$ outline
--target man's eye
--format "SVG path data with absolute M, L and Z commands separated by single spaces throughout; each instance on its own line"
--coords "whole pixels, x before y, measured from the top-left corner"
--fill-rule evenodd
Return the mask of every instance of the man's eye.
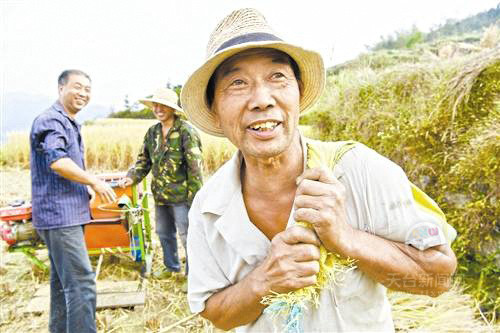
M 244 84 L 245 83 L 244 81 L 240 79 L 237 79 L 231 82 L 231 86 L 240 86 Z
M 272 77 L 274 79 L 278 79 L 285 78 L 285 75 L 284 74 L 280 72 L 277 72 L 273 74 Z

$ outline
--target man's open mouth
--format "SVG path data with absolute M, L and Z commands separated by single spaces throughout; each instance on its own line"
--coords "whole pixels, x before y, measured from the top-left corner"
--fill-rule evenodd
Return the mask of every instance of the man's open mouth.
M 274 121 L 265 121 L 267 122 L 256 123 L 249 126 L 250 129 L 256 131 L 262 132 L 266 131 L 270 131 L 274 130 L 277 126 L 281 124 L 280 122 Z

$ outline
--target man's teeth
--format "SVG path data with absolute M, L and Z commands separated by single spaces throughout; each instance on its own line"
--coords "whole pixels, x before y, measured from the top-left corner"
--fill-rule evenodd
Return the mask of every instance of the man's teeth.
M 264 131 L 267 130 L 274 129 L 278 124 L 277 122 L 273 122 L 269 121 L 270 122 L 266 122 L 253 125 L 250 127 L 254 130 Z

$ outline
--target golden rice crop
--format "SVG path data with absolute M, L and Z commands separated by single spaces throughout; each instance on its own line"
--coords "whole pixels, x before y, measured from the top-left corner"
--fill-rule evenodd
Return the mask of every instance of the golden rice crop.
M 106 171 L 126 170 L 135 162 L 143 141 L 147 129 L 157 121 L 153 120 L 130 119 L 101 119 L 94 121 L 88 122 L 82 126 L 82 134 L 85 147 L 85 153 L 86 167 L 91 170 Z M 29 132 L 13 132 L 8 134 L 7 143 L 0 148 L 0 165 L 8 167 L 25 169 L 29 167 Z M 212 136 L 199 132 L 203 144 L 204 170 L 205 175 L 210 175 L 221 165 L 230 158 L 235 149 L 233 145 L 226 139 Z

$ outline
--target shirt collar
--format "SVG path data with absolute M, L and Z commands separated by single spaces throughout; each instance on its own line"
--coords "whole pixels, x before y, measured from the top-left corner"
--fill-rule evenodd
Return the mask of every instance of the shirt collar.
M 270 243 L 269 239 L 251 222 L 248 216 L 244 202 L 241 187 L 240 171 L 243 158 L 241 152 L 237 151 L 229 161 L 209 180 L 211 193 L 206 198 L 201 207 L 201 213 L 211 213 L 220 216 L 215 221 L 214 226 L 225 240 L 249 265 L 254 265 L 263 260 L 267 254 Z M 293 224 L 293 214 L 290 214 L 288 225 Z M 302 137 L 301 142 L 302 147 L 307 147 Z M 306 149 L 303 149 L 304 157 L 306 156 Z
M 210 213 L 218 215 L 223 215 L 235 195 L 238 191 L 241 192 L 241 183 L 240 174 L 242 159 L 241 151 L 237 150 L 231 159 L 220 168 L 218 172 L 213 175 L 210 180 L 210 183 L 214 183 L 219 185 L 213 186 L 212 185 L 213 191 L 206 199 L 203 203 L 201 210 L 202 213 Z
M 65 117 L 72 123 L 79 128 L 80 128 L 80 124 L 76 121 L 76 119 L 71 118 L 64 109 L 64 108 L 60 101 L 58 100 L 57 100 L 53 103 L 52 107 L 54 110 L 60 113 Z
M 241 152 L 238 150 L 227 163 L 223 165 L 210 181 L 219 185 L 213 187 L 213 191 L 205 200 L 201 208 L 201 213 L 210 213 L 218 215 L 223 215 L 237 193 L 239 191 L 241 194 L 241 179 L 240 175 L 241 165 L 243 158 Z M 307 144 L 310 140 L 300 135 L 300 140 L 302 147 L 304 166 L 305 169 L 307 153 Z

